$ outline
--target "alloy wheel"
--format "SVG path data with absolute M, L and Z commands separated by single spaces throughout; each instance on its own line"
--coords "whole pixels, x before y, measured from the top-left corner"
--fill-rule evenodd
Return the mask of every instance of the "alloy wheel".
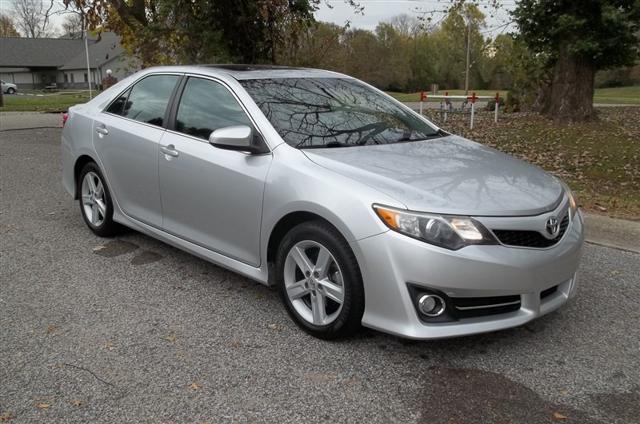
M 344 302 L 344 284 L 342 271 L 336 260 L 327 248 L 317 242 L 309 240 L 303 240 L 294 245 L 287 255 L 284 267 L 284 279 L 286 294 L 294 309 L 302 319 L 316 326 L 323 326 L 332 323 L 339 315 Z
M 107 209 L 106 196 L 103 184 L 100 177 L 94 172 L 87 172 L 84 177 L 82 182 L 81 191 L 83 210 L 85 215 L 90 223 L 95 227 L 99 227 L 103 224 L 106 217 Z

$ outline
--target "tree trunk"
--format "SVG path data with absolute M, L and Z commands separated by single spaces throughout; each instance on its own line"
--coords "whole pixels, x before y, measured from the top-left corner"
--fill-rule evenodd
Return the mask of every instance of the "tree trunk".
M 595 67 L 589 60 L 570 53 L 567 46 L 562 46 L 560 50 L 558 59 L 554 66 L 553 75 L 550 90 L 545 97 L 541 112 L 559 122 L 573 122 L 590 120 L 595 118 L 593 106 Z

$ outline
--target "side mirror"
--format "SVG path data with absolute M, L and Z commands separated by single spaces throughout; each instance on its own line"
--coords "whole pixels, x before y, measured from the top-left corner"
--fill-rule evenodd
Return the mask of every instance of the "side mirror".
M 261 145 L 259 137 L 254 137 L 252 128 L 246 125 L 239 125 L 235 126 L 231 126 L 218 129 L 212 132 L 209 138 L 209 143 L 215 147 L 228 150 L 232 150 L 248 152 L 253 154 L 260 153 L 264 153 L 268 151 L 265 146 Z

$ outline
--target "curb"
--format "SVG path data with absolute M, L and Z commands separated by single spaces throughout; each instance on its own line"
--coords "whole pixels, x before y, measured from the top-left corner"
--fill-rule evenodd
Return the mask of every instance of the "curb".
M 585 238 L 587 242 L 594 245 L 608 247 L 635 253 L 640 253 L 640 222 L 611 218 L 604 216 L 584 213 L 585 223 Z
M 20 131 L 25 130 L 48 129 L 60 129 L 63 127 L 59 126 L 39 126 L 37 127 L 26 127 L 14 128 L 0 129 L 0 133 L 1 132 Z

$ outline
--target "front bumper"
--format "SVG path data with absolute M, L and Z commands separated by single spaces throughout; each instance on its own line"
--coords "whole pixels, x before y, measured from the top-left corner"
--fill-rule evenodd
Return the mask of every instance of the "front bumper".
M 360 263 L 365 289 L 365 310 L 362 322 L 364 326 L 400 336 L 415 339 L 430 339 L 460 336 L 493 331 L 521 325 L 556 309 L 566 302 L 575 292 L 577 270 L 584 240 L 582 215 L 577 211 L 562 239 L 553 248 L 543 249 L 507 247 L 500 245 L 472 245 L 453 252 L 390 231 L 351 243 Z M 519 295 L 521 303 L 517 311 L 435 323 L 424 322 L 416 310 L 407 285 L 442 292 L 453 298 L 510 296 Z M 542 292 L 554 286 L 558 289 L 549 296 L 541 296 Z

